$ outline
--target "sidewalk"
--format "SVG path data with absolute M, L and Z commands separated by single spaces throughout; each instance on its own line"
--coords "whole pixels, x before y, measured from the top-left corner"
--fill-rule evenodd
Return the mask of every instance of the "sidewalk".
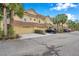
M 31 33 L 30 34 L 26 34 L 20 35 L 22 37 L 18 39 L 21 39 L 19 40 L 25 39 L 34 38 L 46 36 L 50 35 L 54 35 L 52 34 L 46 33 L 45 35 L 41 34 Z

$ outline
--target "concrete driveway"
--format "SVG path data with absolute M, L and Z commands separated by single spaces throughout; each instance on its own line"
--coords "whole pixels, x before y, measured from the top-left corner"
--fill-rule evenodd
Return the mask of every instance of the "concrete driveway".
M 0 41 L 0 56 L 22 56 L 20 55 L 25 56 L 56 56 L 54 55 L 59 56 L 79 56 L 79 46 L 78 48 L 79 44 L 79 32 L 78 31 L 74 32 L 66 33 L 61 33 L 46 35 L 38 37 L 28 38 L 23 38 L 15 40 L 8 40 Z

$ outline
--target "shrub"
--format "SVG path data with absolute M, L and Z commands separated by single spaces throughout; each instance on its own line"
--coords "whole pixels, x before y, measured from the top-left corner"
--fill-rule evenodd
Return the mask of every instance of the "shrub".
M 62 28 L 59 32 L 59 33 L 63 33 L 64 31 Z
M 13 27 L 10 25 L 8 25 L 8 39 L 12 39 L 19 38 L 19 35 L 17 34 L 15 34 Z
M 0 27 L 0 40 L 5 39 L 5 40 L 10 39 L 15 39 L 21 37 L 17 34 L 15 34 L 15 33 L 12 26 L 10 24 L 8 27 L 8 32 L 7 36 L 4 36 L 4 33 L 1 29 Z
M 12 26 L 10 25 L 8 25 L 8 35 L 11 36 L 9 35 L 14 35 L 14 31 Z
M 2 32 L 0 28 L 0 40 L 2 40 L 4 36 L 3 30 Z
M 45 34 L 45 31 L 43 30 L 35 30 L 35 33 L 42 34 L 46 35 Z
M 18 34 L 13 35 L 9 36 L 8 35 L 8 39 L 16 39 L 20 37 Z

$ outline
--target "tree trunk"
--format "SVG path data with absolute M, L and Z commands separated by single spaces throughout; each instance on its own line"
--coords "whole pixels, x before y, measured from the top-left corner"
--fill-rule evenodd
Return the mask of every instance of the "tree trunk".
M 57 32 L 59 32 L 59 24 L 57 24 Z
M 10 21 L 8 25 L 8 37 L 11 37 L 13 34 L 14 33 L 12 27 L 13 29 L 13 22 L 14 10 L 11 10 L 10 13 Z
M 3 26 L 4 36 L 7 37 L 7 17 L 6 8 L 6 4 L 4 2 L 3 7 Z
M 62 22 L 62 33 L 64 29 L 63 24 Z
M 11 12 L 10 24 L 11 26 L 13 23 L 14 17 L 13 19 L 14 14 L 14 10 L 9 11 Z
M 10 10 L 10 21 L 9 19 L 8 29 L 13 26 L 13 22 L 14 10 Z

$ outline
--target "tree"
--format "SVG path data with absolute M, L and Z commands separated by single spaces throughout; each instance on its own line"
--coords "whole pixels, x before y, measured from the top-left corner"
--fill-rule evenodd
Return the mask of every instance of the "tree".
M 63 30 L 63 25 L 67 20 L 67 15 L 63 14 L 59 14 L 53 18 L 53 23 L 56 24 L 57 24 L 57 29 L 59 32 L 59 26 L 62 22 L 62 28 Z
M 7 38 L 8 33 L 7 30 L 7 4 L 6 3 L 2 3 L 1 5 L 0 3 L 0 11 L 1 11 L 0 15 L 0 19 L 3 19 L 3 28 L 4 38 Z
M 66 22 L 68 18 L 66 14 L 59 14 L 60 23 L 62 23 L 62 30 L 63 28 L 63 24 L 66 23 Z
M 76 24 L 74 21 L 70 20 L 68 20 L 67 24 L 69 25 L 67 26 L 73 30 L 75 30 Z
M 3 12 L 3 28 L 5 39 L 7 36 L 7 15 L 6 8 L 6 4 L 4 3 L 2 4 Z
M 1 3 L 0 5 L 0 22 L 3 18 L 3 14 L 2 16 L 3 12 L 3 8 Z
M 8 25 L 8 36 L 14 35 L 13 25 L 14 15 L 17 14 L 21 19 L 24 13 L 23 7 L 22 4 L 16 3 L 10 3 L 8 7 L 9 7 L 9 13 L 8 14 L 10 19 L 10 23 Z
M 3 7 L 2 6 L 4 5 L 0 4 L 0 39 L 1 39 L 3 34 L 1 22 L 3 18 Z
M 12 27 L 14 14 L 16 14 L 20 17 L 22 17 L 24 12 L 22 5 L 22 4 L 17 3 L 13 4 L 15 3 L 9 3 L 11 4 L 7 3 L 9 4 L 3 3 L 1 4 L 0 5 L 0 12 L 1 10 L 0 15 L 0 20 L 3 19 L 3 26 L 4 36 L 7 37 L 7 35 L 11 35 L 13 34 L 11 31 L 15 32 L 13 30 L 13 25 Z M 8 21 L 7 17 L 10 18 L 10 22 L 11 23 L 7 24 L 7 19 Z M 10 33 L 11 34 L 9 34 L 9 33 Z
M 13 21 L 13 17 L 16 13 L 19 17 L 22 17 L 24 13 L 24 10 L 22 4 L 18 3 L 11 3 L 9 4 L 9 8 L 10 12 L 9 10 L 10 14 L 9 12 L 10 16 L 10 23 L 11 25 Z
M 53 18 L 52 19 L 53 23 L 57 25 L 57 31 L 59 31 L 59 23 L 60 25 L 59 15 L 58 15 Z

